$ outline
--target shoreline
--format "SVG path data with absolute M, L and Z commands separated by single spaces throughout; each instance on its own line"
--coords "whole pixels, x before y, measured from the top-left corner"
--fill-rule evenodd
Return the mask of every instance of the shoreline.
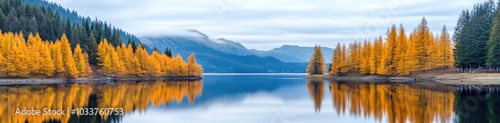
M 427 76 L 390 76 L 368 75 L 352 75 L 344 76 L 320 75 L 309 75 L 305 77 L 308 79 L 322 79 L 327 80 L 346 81 L 369 82 L 392 82 L 396 83 L 398 82 L 402 83 L 419 82 L 432 82 L 444 84 L 457 86 L 464 85 L 500 85 L 500 73 L 478 73 L 474 74 L 462 73 L 450 73 L 452 74 L 447 74 Z
M 111 77 L 102 77 L 100 78 L 77 78 L 73 79 L 55 78 L 18 78 L 20 79 L 14 78 L 7 78 L 9 79 L 0 78 L 0 86 L 3 85 L 28 85 L 47 84 L 51 84 L 70 83 L 79 83 L 94 82 L 105 83 L 109 82 L 130 81 L 189 81 L 202 80 L 202 77 L 153 77 L 141 78 L 137 77 L 133 78 L 125 78 L 115 79 Z

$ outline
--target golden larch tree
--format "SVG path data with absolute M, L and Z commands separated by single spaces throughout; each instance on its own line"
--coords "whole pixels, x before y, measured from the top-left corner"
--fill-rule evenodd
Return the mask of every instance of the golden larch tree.
M 363 43 L 362 50 L 361 49 L 360 68 L 360 74 L 370 74 L 370 65 L 371 47 L 372 49 L 371 43 L 367 40 L 366 39 Z
M 314 74 L 323 74 L 326 69 L 326 64 L 322 53 L 321 46 L 318 46 L 318 45 L 314 47 L 314 51 L 313 55 L 310 60 L 310 62 L 306 71 L 307 73 Z
M 391 25 L 393 26 L 388 30 L 387 35 L 386 41 L 385 45 L 383 49 L 383 53 L 381 61 L 379 70 L 379 74 L 384 75 L 394 75 L 394 74 L 396 70 L 396 63 L 394 60 L 395 54 L 396 56 L 397 41 L 398 33 L 397 35 L 397 30 L 395 25 Z
M 340 51 L 340 65 L 339 65 L 340 67 L 339 72 L 342 74 L 347 74 L 347 73 L 349 69 L 348 63 L 348 59 L 349 55 L 347 53 L 347 49 L 345 44 L 342 44 L 342 47 Z
M 421 22 L 416 29 L 413 36 L 415 36 L 412 38 L 415 38 L 412 43 L 413 43 L 413 47 L 416 53 L 415 57 L 416 61 L 417 59 L 418 71 L 426 70 L 427 66 L 428 64 L 429 66 L 430 54 L 428 53 L 431 53 L 429 49 L 427 48 L 430 48 L 430 43 L 433 41 L 432 36 L 429 29 L 427 25 L 427 22 L 425 18 L 423 18 Z
M 73 56 L 76 64 L 76 68 L 78 72 L 78 77 L 84 77 L 86 73 L 85 71 L 87 70 L 87 64 L 86 64 L 84 55 L 79 43 L 75 47 L 74 51 L 74 55 Z
M 371 48 L 370 63 L 370 74 L 374 75 L 377 74 L 378 74 L 379 67 L 381 62 L 382 53 L 383 49 L 383 40 L 381 36 L 375 40 L 373 46 L 372 50 Z
M 331 63 L 330 68 L 329 74 L 332 75 L 339 74 L 340 60 L 340 54 L 341 46 L 339 42 L 336 46 L 336 48 L 334 49 Z
M 439 61 L 438 66 L 441 67 L 450 68 L 448 67 L 453 67 L 454 61 L 453 48 L 452 50 L 453 45 L 451 39 L 451 38 L 445 26 L 444 25 L 438 40 L 438 47 L 437 60 Z
M 191 53 L 188 58 L 187 67 L 188 65 L 188 76 L 193 76 L 197 77 L 201 76 L 202 72 L 202 69 L 200 65 L 196 63 L 196 59 L 194 53 Z
M 108 48 L 110 44 L 108 43 L 107 39 L 103 39 L 99 44 L 97 48 L 98 48 L 97 52 L 98 58 L 97 56 L 98 64 L 101 67 L 100 72 L 104 73 L 105 74 L 112 74 L 112 67 L 111 54 L 109 52 Z
M 140 67 L 137 68 L 139 69 L 136 69 L 136 74 L 139 76 L 145 76 L 147 74 L 148 70 L 148 54 L 146 50 L 141 46 L 143 45 L 139 45 L 136 50 L 135 55 L 136 59 L 137 57 L 137 62 L 138 62 Z
M 399 33 L 397 38 L 397 42 L 396 52 L 394 60 L 395 61 L 397 66 L 396 69 L 395 73 L 399 75 L 407 75 L 409 74 L 409 70 L 407 68 L 408 63 L 407 65 L 408 60 L 409 60 L 407 56 L 408 48 L 408 39 L 406 35 L 405 29 L 401 23 L 399 30 Z
M 65 71 L 64 68 L 63 59 L 61 50 L 60 45 L 61 43 L 58 41 L 51 43 L 51 51 L 53 63 L 55 67 L 55 73 L 58 74 L 63 73 Z
M 63 34 L 60 40 L 61 44 L 62 60 L 63 58 L 64 70 L 65 71 L 64 73 L 66 78 L 73 78 L 78 77 L 78 71 L 76 68 L 75 62 L 73 58 L 73 56 L 69 42 L 65 34 Z
M 55 69 L 54 63 L 51 56 L 50 45 L 48 42 L 44 42 L 42 47 L 41 48 L 40 53 L 42 60 L 40 64 L 40 72 L 47 76 L 53 76 Z
M 176 76 L 182 76 L 187 75 L 187 64 L 185 63 L 180 55 L 179 53 L 175 58 L 174 60 L 175 68 L 174 70 L 176 71 L 174 72 Z

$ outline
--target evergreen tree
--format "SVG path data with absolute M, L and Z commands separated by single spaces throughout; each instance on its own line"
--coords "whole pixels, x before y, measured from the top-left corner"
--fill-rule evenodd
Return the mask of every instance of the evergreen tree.
M 78 25 L 74 24 L 72 27 L 72 32 L 71 30 L 70 38 L 67 40 L 71 40 L 71 49 L 74 49 L 76 45 L 81 43 L 80 40 L 79 32 L 79 28 Z
M 496 36 L 490 36 L 495 29 L 494 20 L 496 8 L 494 1 L 490 0 L 483 3 L 478 4 L 474 5 L 472 11 L 464 10 L 461 14 L 456 26 L 454 36 L 453 34 L 453 39 L 455 43 L 454 56 L 455 62 L 455 66 L 459 67 L 459 70 L 463 72 L 472 72 L 472 68 L 482 67 L 484 65 L 491 66 L 493 62 L 487 62 L 489 46 L 492 38 Z
M 164 54 L 171 58 L 172 58 L 172 51 L 168 48 L 166 48 L 164 52 Z
M 467 49 L 470 43 L 470 15 L 468 10 L 464 10 L 461 14 L 457 23 L 457 27 L 456 25 L 455 30 L 453 37 L 453 41 L 455 42 L 454 56 L 455 54 L 455 66 L 460 67 L 467 67 L 469 63 L 465 61 L 471 61 L 467 58 L 470 57 Z
M 493 22 L 491 30 L 489 39 L 487 43 L 487 50 L 488 48 L 487 55 L 486 66 L 491 67 L 489 68 L 493 67 L 498 68 L 500 65 L 500 7 L 498 7 L 496 12 L 495 19 L 494 17 Z
M 485 65 L 486 61 L 487 50 L 486 45 L 489 38 L 491 26 L 495 12 L 495 4 L 493 0 L 489 0 L 481 4 L 476 5 L 472 10 L 470 23 L 472 23 L 471 28 L 471 32 L 470 32 L 472 36 L 470 40 L 474 44 L 469 44 L 469 48 L 471 49 L 467 49 L 470 54 L 471 58 L 469 64 L 473 66 L 473 67 L 477 67 Z
M 95 36 L 93 32 L 91 32 L 89 36 L 89 39 L 87 44 L 89 45 L 87 46 L 89 50 L 87 50 L 88 58 L 89 63 L 92 64 L 96 64 L 98 63 L 97 56 L 97 44 Z

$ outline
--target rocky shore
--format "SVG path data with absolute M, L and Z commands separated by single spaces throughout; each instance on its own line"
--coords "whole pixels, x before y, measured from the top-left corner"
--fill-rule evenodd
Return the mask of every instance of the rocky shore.
M 454 73 L 450 74 L 446 74 L 429 76 L 418 76 L 400 77 L 388 76 L 366 75 L 342 76 L 320 75 L 310 75 L 305 78 L 312 79 L 320 79 L 340 81 L 345 81 L 368 82 L 435 82 L 444 84 L 457 85 L 500 85 L 500 74 L 496 73 L 478 73 L 474 74 L 464 73 Z
M 16 78 L 12 78 L 4 79 L 0 78 L 0 85 L 8 85 L 29 84 L 47 84 L 66 83 L 73 83 L 94 82 L 104 82 L 102 83 L 109 82 L 130 81 L 189 81 L 200 80 L 203 78 L 201 77 L 163 77 L 143 78 L 118 78 L 106 77 L 102 77 L 100 78 L 78 78 L 74 79 L 54 78 L 22 78 L 18 79 Z

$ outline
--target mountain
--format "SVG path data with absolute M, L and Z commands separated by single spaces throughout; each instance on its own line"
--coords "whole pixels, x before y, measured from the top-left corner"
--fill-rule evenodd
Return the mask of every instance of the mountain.
M 171 49 L 175 54 L 179 54 L 186 58 L 191 53 L 195 53 L 198 62 L 203 66 L 204 72 L 229 72 L 252 73 L 263 72 L 261 73 L 274 72 L 304 72 L 307 65 L 306 63 L 289 63 L 283 62 L 273 57 L 261 57 L 254 55 L 250 55 L 251 52 L 247 50 L 240 44 L 235 42 L 222 39 L 214 40 L 211 39 L 207 36 L 200 32 L 191 30 L 191 31 L 198 35 L 187 35 L 185 36 L 179 35 L 148 37 L 141 38 L 142 43 L 150 47 L 155 47 L 158 49 L 163 50 L 167 48 Z M 225 52 L 233 52 L 231 53 L 223 53 Z
M 174 54 L 181 54 L 184 58 L 191 53 L 195 53 L 197 60 L 203 67 L 206 72 L 304 72 L 308 62 L 314 51 L 314 47 L 303 47 L 291 45 L 287 45 L 267 51 L 249 50 L 240 43 L 222 38 L 216 39 L 212 39 L 208 36 L 196 30 L 187 30 L 188 34 L 180 35 L 171 35 L 148 37 L 141 38 L 141 42 L 147 46 L 153 48 L 155 47 L 160 50 L 164 50 L 168 48 L 174 52 Z M 331 53 L 333 49 L 325 47 L 322 47 L 324 57 L 327 63 L 329 63 L 332 57 Z
M 309 62 L 310 58 L 310 56 L 312 56 L 314 49 L 314 47 L 302 47 L 294 45 L 283 45 L 282 47 L 271 49 L 273 50 L 266 51 L 250 50 L 256 55 L 264 57 L 269 56 L 274 57 L 282 61 L 286 62 L 307 63 Z M 333 50 L 332 48 L 324 47 L 322 47 L 323 56 L 327 63 L 331 62 L 332 55 L 331 54 Z
M 211 39 L 206 35 L 203 33 L 196 30 L 185 30 L 191 35 L 182 35 L 172 36 L 170 37 L 184 38 L 188 38 L 200 44 L 202 44 L 206 46 L 226 54 L 231 54 L 244 56 L 245 55 L 254 55 L 254 53 L 250 51 L 238 42 L 227 40 L 223 38 L 215 39 Z
M 220 39 L 212 40 L 218 44 L 212 45 L 208 45 L 214 49 L 216 49 L 221 52 L 229 54 L 240 55 L 254 55 L 254 53 L 246 48 L 241 44 L 237 42 L 228 40 L 223 38 L 218 38 Z

